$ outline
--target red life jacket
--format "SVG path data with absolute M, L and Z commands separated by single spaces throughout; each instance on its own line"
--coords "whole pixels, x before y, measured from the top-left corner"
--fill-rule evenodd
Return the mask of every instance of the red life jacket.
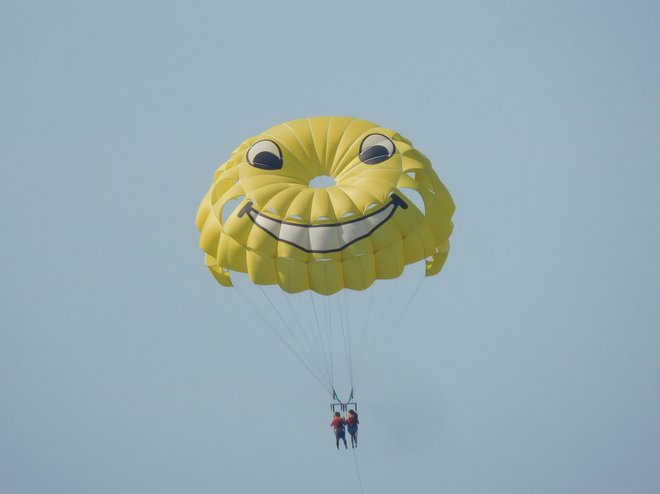
M 344 426 L 344 420 L 340 417 L 334 417 L 331 422 L 331 425 L 335 431 L 339 430 L 343 430 Z

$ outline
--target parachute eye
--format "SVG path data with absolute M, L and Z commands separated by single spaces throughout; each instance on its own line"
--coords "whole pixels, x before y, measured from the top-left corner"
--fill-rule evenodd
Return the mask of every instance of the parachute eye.
M 271 140 L 261 140 L 252 145 L 247 152 L 246 157 L 248 162 L 253 166 L 260 169 L 269 170 L 277 170 L 282 168 L 283 164 L 282 152 L 277 144 Z
M 393 155 L 396 149 L 392 140 L 383 134 L 371 134 L 364 138 L 360 146 L 360 152 L 359 157 L 362 162 L 366 164 L 377 164 L 387 160 Z

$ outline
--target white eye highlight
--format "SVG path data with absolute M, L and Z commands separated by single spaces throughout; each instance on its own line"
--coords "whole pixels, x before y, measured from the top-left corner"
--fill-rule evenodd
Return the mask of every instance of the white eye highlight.
M 257 142 L 250 147 L 246 155 L 247 161 L 253 166 L 260 169 L 269 170 L 277 170 L 282 168 L 283 164 L 282 152 L 278 145 L 273 140 L 263 140 Z
M 371 134 L 364 138 L 360 146 L 360 152 L 359 156 L 361 161 L 366 164 L 377 164 L 387 160 L 393 155 L 396 149 L 393 141 L 385 135 L 374 133 L 376 134 Z

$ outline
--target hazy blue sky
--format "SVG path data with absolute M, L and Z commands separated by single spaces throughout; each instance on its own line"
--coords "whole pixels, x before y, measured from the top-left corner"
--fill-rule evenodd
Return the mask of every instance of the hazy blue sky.
M 400 131 L 431 159 L 457 204 L 451 254 L 442 275 L 427 281 L 406 321 L 362 378 L 359 391 L 362 441 L 357 458 L 366 493 L 660 493 L 660 120 L 660 3 L 656 1 L 358 2 L 17 2 L 3 1 L 0 12 L 0 492 L 15 494 L 324 493 L 359 492 L 353 454 L 333 449 L 327 394 L 232 292 L 218 286 L 205 269 L 193 221 L 198 203 L 218 166 L 243 139 L 288 119 L 328 114 L 357 116 Z

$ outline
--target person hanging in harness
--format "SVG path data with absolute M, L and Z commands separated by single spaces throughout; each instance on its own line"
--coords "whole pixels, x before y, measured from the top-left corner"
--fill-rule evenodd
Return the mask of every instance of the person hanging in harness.
M 347 442 L 345 436 L 345 426 L 346 422 L 339 412 L 335 412 L 330 425 L 333 428 L 336 440 L 336 446 L 339 450 L 339 442 L 341 438 L 347 450 Z
M 359 424 L 358 413 L 351 409 L 348 411 L 348 415 L 346 419 L 347 430 L 348 430 L 351 440 L 352 448 L 357 447 L 357 443 L 358 425 Z

